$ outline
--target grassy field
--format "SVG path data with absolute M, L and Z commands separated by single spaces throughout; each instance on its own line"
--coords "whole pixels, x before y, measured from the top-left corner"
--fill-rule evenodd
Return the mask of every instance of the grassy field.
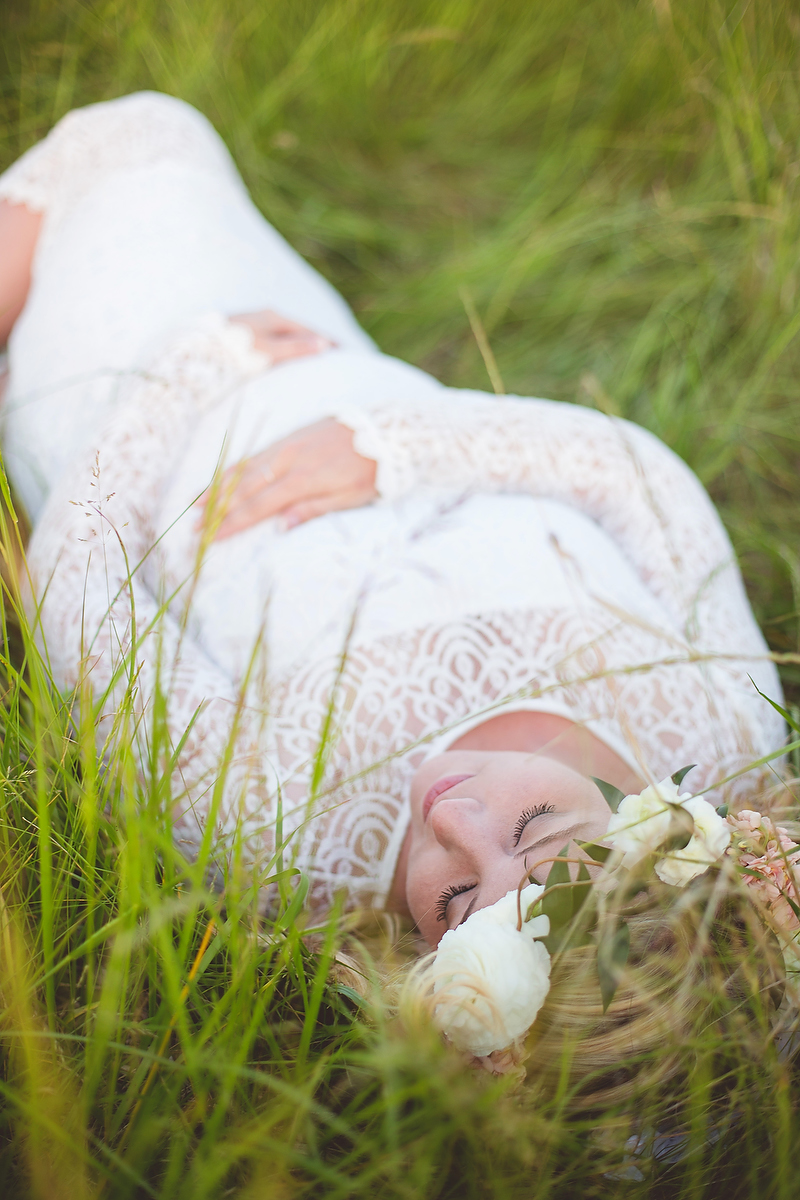
M 717 501 L 739 554 L 754 607 L 781 665 L 789 700 L 800 700 L 800 499 L 796 397 L 800 347 L 800 10 L 788 0 L 439 0 L 170 0 L 5 0 L 0 13 L 0 169 L 72 107 L 149 87 L 179 95 L 205 111 L 226 140 L 258 205 L 283 234 L 344 293 L 379 346 L 461 386 L 491 386 L 469 319 L 479 315 L 505 391 L 572 400 L 631 417 L 656 432 L 692 465 Z M 731 1069 L 736 1130 L 718 1141 L 708 1137 L 717 1050 L 712 1039 L 694 1047 L 689 1120 L 692 1153 L 675 1165 L 619 1167 L 634 1115 L 624 1108 L 570 1118 L 565 1094 L 512 1097 L 507 1084 L 467 1073 L 432 1039 L 400 1033 L 382 989 L 392 932 L 375 926 L 363 940 L 377 962 L 363 997 L 330 964 L 342 933 L 334 922 L 304 942 L 291 892 L 274 924 L 259 931 L 246 891 L 221 903 L 173 853 L 158 814 L 158 779 L 138 798 L 127 761 L 110 770 L 97 761 L 90 729 L 75 735 L 19 620 L 12 585 L 3 609 L 0 777 L 0 978 L 3 1070 L 0 1082 L 0 1195 L 50 1200 L 94 1198 L 483 1197 L 794 1197 L 799 1133 L 794 1070 L 768 1051 L 759 1071 Z M 12 546 L 16 529 L 6 517 L 2 545 Z M 120 813 L 112 824 L 102 815 L 107 801 Z

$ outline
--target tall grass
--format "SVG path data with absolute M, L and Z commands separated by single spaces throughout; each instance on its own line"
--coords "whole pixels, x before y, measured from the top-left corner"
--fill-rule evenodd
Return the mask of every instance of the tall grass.
M 635 418 L 685 456 L 711 490 L 734 540 L 756 611 L 776 652 L 800 649 L 796 392 L 799 367 L 800 18 L 788 0 L 727 3 L 692 0 L 403 0 L 190 0 L 5 0 L 0 17 L 0 166 L 10 162 L 71 107 L 146 87 L 172 92 L 195 104 L 216 123 L 265 215 L 345 294 L 382 348 L 423 365 L 449 383 L 487 388 L 491 382 L 472 327 L 483 328 L 506 391 L 574 400 Z M 111 762 L 98 759 L 89 719 L 74 726 L 20 615 L 16 582 L 17 528 L 6 510 L 0 765 L 0 977 L 3 1069 L 0 1084 L 0 1194 L 15 1197 L 370 1197 L 750 1196 L 792 1198 L 798 1128 L 794 1071 L 766 1041 L 758 1070 L 744 1056 L 731 1081 L 733 1131 L 715 1140 L 707 1135 L 719 1048 L 713 1030 L 686 1050 L 694 1065 L 688 1095 L 689 1151 L 677 1163 L 623 1162 L 626 1137 L 660 1118 L 643 1095 L 630 1107 L 568 1118 L 566 1094 L 511 1096 L 507 1081 L 475 1078 L 423 1033 L 398 1031 L 384 982 L 400 952 L 380 926 L 364 934 L 356 975 L 333 963 L 346 927 L 336 918 L 306 938 L 291 888 L 274 920 L 260 922 L 246 887 L 230 887 L 224 902 L 171 847 L 160 778 L 138 782 L 123 746 Z M 795 699 L 800 677 L 787 662 L 784 681 Z

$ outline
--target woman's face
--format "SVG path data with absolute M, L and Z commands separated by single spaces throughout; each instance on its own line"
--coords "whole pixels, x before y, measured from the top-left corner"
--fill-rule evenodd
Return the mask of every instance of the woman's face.
M 552 864 L 538 861 L 554 857 L 573 838 L 592 840 L 605 834 L 611 812 L 597 786 L 578 772 L 541 754 L 458 750 L 443 753 L 425 762 L 414 777 L 411 790 L 411 818 L 406 886 L 407 905 L 422 935 L 431 946 L 436 946 L 445 931 L 460 924 L 470 913 L 497 901 L 529 874 L 542 883 Z

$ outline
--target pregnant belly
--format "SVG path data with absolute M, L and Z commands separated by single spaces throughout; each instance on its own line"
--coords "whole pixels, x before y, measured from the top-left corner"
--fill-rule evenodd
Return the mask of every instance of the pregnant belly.
M 322 517 L 282 535 L 269 523 L 212 547 L 194 588 L 190 620 L 194 634 L 217 663 L 238 678 L 245 672 L 259 638 L 267 648 L 271 671 L 281 674 L 312 658 L 340 651 L 355 621 L 355 641 L 369 641 L 411 629 L 457 621 L 465 616 L 498 611 L 595 608 L 598 603 L 662 627 L 668 619 L 613 542 L 595 523 L 558 502 L 514 495 L 457 497 L 426 495 L 391 506 L 373 506 Z
M 335 412 L 339 404 L 399 403 L 442 394 L 441 384 L 419 370 L 377 353 L 332 352 L 270 371 L 207 416 L 188 445 L 165 497 L 159 525 L 164 532 L 154 564 L 162 579 L 150 582 L 172 594 L 183 585 L 183 594 L 191 594 L 190 627 L 208 653 L 236 678 L 244 674 L 259 638 L 268 649 L 271 671 L 281 673 L 314 656 L 339 652 L 354 620 L 358 642 L 488 612 L 550 608 L 574 609 L 603 602 L 643 620 L 664 624 L 665 615 L 613 541 L 594 522 L 559 502 L 522 495 L 457 495 L 436 492 L 417 493 L 395 506 L 379 504 L 321 517 L 284 534 L 270 521 L 210 547 L 193 578 L 198 543 L 191 504 L 209 483 L 218 465 L 252 454 L 298 427 Z

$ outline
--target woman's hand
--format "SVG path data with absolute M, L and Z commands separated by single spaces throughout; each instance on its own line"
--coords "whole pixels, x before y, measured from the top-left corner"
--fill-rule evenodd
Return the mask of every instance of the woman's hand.
M 201 502 L 205 507 L 205 516 L 198 521 L 198 527 L 221 518 L 213 534 L 216 540 L 227 538 L 271 517 L 281 516 L 285 530 L 329 512 L 366 505 L 375 499 L 376 463 L 354 451 L 352 430 L 329 418 L 300 429 L 251 458 L 244 459 L 227 471 Z
M 272 365 L 276 365 L 294 358 L 313 355 L 332 348 L 336 343 L 271 310 L 263 310 L 253 314 L 239 314 L 230 318 L 232 322 L 247 325 L 253 331 L 255 348 L 269 358 Z

